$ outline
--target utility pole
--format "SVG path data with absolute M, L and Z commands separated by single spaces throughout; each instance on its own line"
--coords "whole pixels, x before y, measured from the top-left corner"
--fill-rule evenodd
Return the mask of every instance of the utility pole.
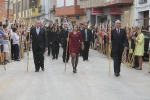
M 9 19 L 9 10 L 10 0 L 7 0 L 7 19 Z

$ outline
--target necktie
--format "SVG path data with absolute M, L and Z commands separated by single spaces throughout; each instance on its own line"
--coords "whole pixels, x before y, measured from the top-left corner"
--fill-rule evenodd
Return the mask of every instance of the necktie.
M 118 30 L 118 36 L 120 33 L 118 28 Z

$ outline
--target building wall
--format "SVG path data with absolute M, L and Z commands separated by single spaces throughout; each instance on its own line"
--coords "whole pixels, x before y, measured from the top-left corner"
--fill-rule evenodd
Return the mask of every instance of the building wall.
M 136 26 L 137 24 L 139 26 L 141 23 L 143 27 L 144 25 L 144 20 L 137 20 L 138 19 L 142 18 L 140 19 L 144 18 L 144 11 L 149 11 L 149 19 L 150 17 L 150 0 L 147 0 L 147 3 L 139 4 L 139 2 L 138 4 L 139 0 L 135 0 L 134 4 L 135 2 L 135 7 L 134 11 L 135 9 L 134 16 L 134 20 L 136 20 Z M 150 24 L 150 19 L 146 21 L 149 21 L 149 26 Z M 150 26 L 149 29 L 150 31 Z
M 81 0 L 83 1 L 80 0 L 80 7 L 83 8 L 89 8 L 96 7 L 100 7 L 104 5 L 105 0 Z
M 59 17 L 54 16 L 54 13 L 52 11 L 50 14 L 50 18 L 49 19 L 53 21 L 55 24 L 57 20 L 60 25 L 61 23 L 61 18 Z M 50 8 L 54 8 L 53 7 L 54 4 L 56 8 L 56 2 L 55 1 L 57 0 L 50 0 Z
M 0 22 L 4 22 L 6 20 L 7 16 L 7 2 L 6 4 L 5 0 L 1 0 L 0 3 L 0 14 L 1 14 L 0 18 Z M 13 15 L 12 17 L 13 12 L 12 7 L 12 3 L 10 1 L 9 14 L 9 20 L 12 21 L 12 19 Z
M 127 26 L 127 24 L 130 26 L 135 26 L 133 24 L 135 23 L 134 18 L 134 10 L 135 12 L 134 7 L 135 7 L 133 4 L 132 6 L 124 7 L 121 9 L 121 13 L 122 11 L 121 16 L 122 21 L 121 26 L 123 27 Z
M 70 23 L 74 21 L 76 21 L 76 23 L 78 26 L 81 22 L 82 23 L 86 21 L 86 16 L 79 16 L 79 20 L 78 18 L 77 20 L 75 16 L 71 17 L 67 17 L 68 22 Z
M 80 6 L 77 5 L 77 0 L 63 0 L 59 1 L 61 0 L 56 0 L 56 11 L 55 16 L 65 17 L 66 16 L 70 16 L 83 15 L 84 13 L 84 9 L 81 9 Z M 59 3 L 62 2 L 62 4 Z M 63 3 L 64 1 L 64 5 Z

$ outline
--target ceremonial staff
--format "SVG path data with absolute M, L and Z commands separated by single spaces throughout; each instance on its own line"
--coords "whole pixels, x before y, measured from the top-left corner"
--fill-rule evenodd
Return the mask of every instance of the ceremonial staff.
M 28 48 L 27 53 L 27 57 L 28 55 L 27 62 L 27 71 L 28 71 L 29 59 L 29 54 L 30 42 L 29 43 L 27 46 L 27 50 Z M 31 9 L 30 11 L 30 31 L 31 29 Z M 28 37 L 28 41 L 30 41 L 30 33 L 29 31 Z
M 132 68 L 134 61 L 132 61 L 132 57 L 134 52 L 132 48 L 131 47 L 130 53 L 131 51 L 131 54 L 127 56 L 129 57 L 128 60 L 129 58 L 128 63 L 129 63 L 128 66 Z M 133 27 L 135 23 L 135 19 L 131 27 L 131 31 L 132 35 L 134 32 L 133 31 Z M 131 22 L 132 24 L 132 21 Z
M 127 56 L 126 57 L 127 51 L 126 49 L 125 52 L 125 63 L 128 68 L 128 64 L 127 57 L 129 55 L 129 51 Z M 126 28 L 125 32 L 126 30 L 126 35 L 128 35 L 129 29 L 128 23 L 127 23 Z M 129 50 L 129 45 L 128 48 Z M 128 42 L 128 39 L 127 40 Z M 123 63 L 124 63 L 124 62 L 123 61 Z
M 108 50 L 109 52 L 108 51 L 109 57 L 109 76 L 110 78 L 111 70 L 110 72 L 111 68 L 111 19 L 110 21 L 110 25 L 109 34 L 109 38 L 110 44 L 109 42 Z M 109 21 L 108 22 L 109 24 Z
M 68 41 L 70 32 L 68 32 L 68 36 L 67 43 L 66 51 L 65 64 L 65 72 L 66 70 L 66 63 L 68 54 L 68 50 L 69 40 Z
M 10 40 L 9 44 L 10 56 L 11 64 L 12 62 L 12 53 L 11 50 L 12 52 L 11 44 L 12 34 L 12 30 L 10 30 Z
M 150 73 L 150 52 L 149 55 L 149 66 L 148 73 Z

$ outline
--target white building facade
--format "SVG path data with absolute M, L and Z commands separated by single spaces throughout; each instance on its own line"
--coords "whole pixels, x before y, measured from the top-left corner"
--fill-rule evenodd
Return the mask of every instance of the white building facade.
M 41 16 L 37 18 L 42 21 L 46 18 L 46 19 L 51 20 L 55 23 L 60 23 L 60 18 L 58 17 L 54 17 L 55 10 L 55 0 L 41 0 Z M 54 11 L 52 11 L 53 9 Z
M 134 17 L 135 21 L 136 19 L 136 25 L 138 25 L 139 27 L 140 24 L 145 27 L 149 26 L 150 24 L 150 0 L 136 0 L 135 4 Z M 146 29 L 150 31 L 150 27 L 149 27 Z

